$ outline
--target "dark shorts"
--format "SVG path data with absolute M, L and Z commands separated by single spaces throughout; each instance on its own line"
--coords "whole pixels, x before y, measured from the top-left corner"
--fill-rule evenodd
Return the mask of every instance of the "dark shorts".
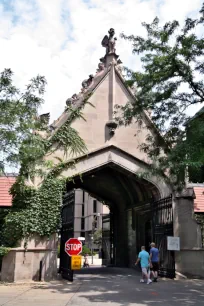
M 152 269 L 150 269 L 156 272 L 159 270 L 159 266 L 158 262 L 152 262 Z

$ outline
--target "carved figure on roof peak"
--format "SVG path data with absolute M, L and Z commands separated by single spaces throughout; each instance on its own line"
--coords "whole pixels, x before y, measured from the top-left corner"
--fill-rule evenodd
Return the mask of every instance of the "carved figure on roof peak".
M 102 43 L 102 46 L 106 48 L 106 54 L 116 53 L 114 52 L 116 52 L 116 48 L 115 47 L 117 38 L 114 37 L 115 33 L 115 30 L 112 28 L 108 31 L 109 35 L 110 36 L 106 35 L 105 35 L 103 39 L 101 45 Z

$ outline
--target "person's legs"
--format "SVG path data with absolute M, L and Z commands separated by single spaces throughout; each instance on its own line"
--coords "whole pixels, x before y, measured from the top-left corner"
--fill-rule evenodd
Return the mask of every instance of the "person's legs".
M 151 283 L 152 282 L 149 278 L 149 273 L 148 268 L 142 268 L 143 275 L 144 275 L 147 280 L 147 284 Z
M 150 276 L 152 273 L 153 278 L 155 278 L 155 274 L 153 270 L 153 268 L 151 268 L 150 272 Z
M 158 272 L 159 266 L 157 262 L 154 262 L 153 264 L 152 262 L 154 274 L 154 282 L 157 282 L 158 274 Z

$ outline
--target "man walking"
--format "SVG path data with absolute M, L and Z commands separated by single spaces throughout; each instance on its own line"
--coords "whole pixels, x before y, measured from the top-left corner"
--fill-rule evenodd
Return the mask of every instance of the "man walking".
M 147 284 L 149 284 L 153 281 L 151 281 L 149 276 L 150 276 L 149 270 L 150 268 L 150 257 L 149 253 L 145 250 L 145 246 L 142 246 L 141 248 L 141 252 L 139 253 L 138 258 L 136 262 L 136 266 L 140 261 L 141 265 L 142 273 L 143 277 L 140 281 L 140 282 L 144 282 L 144 276 L 147 280 Z
M 152 273 L 154 278 L 153 281 L 156 282 L 157 282 L 159 266 L 159 252 L 158 247 L 157 249 L 154 242 L 151 243 L 150 255 L 150 259 L 152 267 L 151 267 L 152 269 Z

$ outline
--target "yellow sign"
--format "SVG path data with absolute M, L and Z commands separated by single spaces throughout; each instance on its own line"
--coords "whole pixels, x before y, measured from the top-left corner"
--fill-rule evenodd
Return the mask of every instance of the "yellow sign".
M 77 270 L 81 269 L 82 256 L 78 255 L 74 255 L 76 256 L 71 256 L 71 269 L 73 270 Z

